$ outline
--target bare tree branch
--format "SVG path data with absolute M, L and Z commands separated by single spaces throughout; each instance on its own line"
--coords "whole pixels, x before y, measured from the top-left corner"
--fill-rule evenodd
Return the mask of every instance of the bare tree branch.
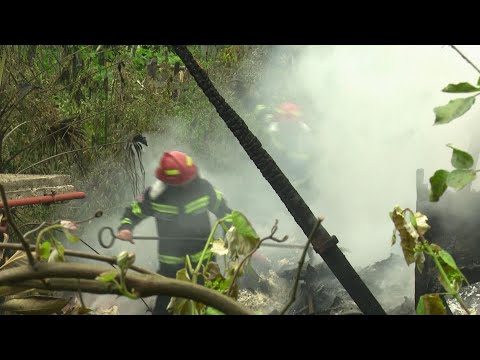
M 450 47 L 451 47 L 468 63 L 479 73 L 480 73 L 480 69 L 470 60 L 454 45 L 450 45 Z
M 46 222 L 42 222 L 39 226 L 27 232 L 23 235 L 25 239 L 30 235 L 41 229 L 42 227 L 46 225 Z
M 92 280 L 101 274 L 111 270 L 108 268 L 91 264 L 67 263 L 38 263 L 36 271 L 27 265 L 0 271 L 0 286 L 6 285 L 27 286 L 52 290 L 67 291 L 79 291 L 101 293 L 119 293 L 111 284 Z M 146 297 L 158 295 L 190 299 L 212 307 L 228 315 L 254 315 L 252 311 L 230 298 L 206 287 L 179 280 L 150 275 L 127 273 L 125 277 L 126 285 L 141 297 Z M 44 283 L 31 281 L 47 279 Z
M 310 244 L 313 237 L 318 228 L 323 220 L 323 218 L 319 217 L 316 222 L 303 251 L 297 270 L 296 278 L 294 284 L 290 301 L 286 305 L 281 312 L 280 315 L 284 315 L 286 312 L 295 301 L 300 277 L 301 273 Z
M 0 184 L 0 190 L 3 206 L 4 207 L 7 218 L 8 223 L 13 229 L 19 238 L 22 244 L 23 248 L 27 255 L 28 260 L 31 266 L 35 266 L 35 261 L 30 250 L 30 248 L 25 239 L 17 227 L 13 219 L 8 202 L 6 195 L 5 190 L 2 184 Z

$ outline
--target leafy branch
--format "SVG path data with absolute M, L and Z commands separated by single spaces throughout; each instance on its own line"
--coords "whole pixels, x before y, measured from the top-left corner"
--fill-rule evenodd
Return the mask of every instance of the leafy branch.
M 396 205 L 390 215 L 395 227 L 392 237 L 392 245 L 396 244 L 396 234 L 399 233 L 401 241 L 400 243 L 407 265 L 415 263 L 419 272 L 422 273 L 425 260 L 425 255 L 431 256 L 439 272 L 438 279 L 448 294 L 454 297 L 468 314 L 471 313 L 464 301 L 460 297 L 459 292 L 464 282 L 469 283 L 456 264 L 452 256 L 438 245 L 429 243 L 424 236 L 430 227 L 427 222 L 428 218 L 423 214 L 419 212 L 414 213 L 411 209 L 403 209 Z M 417 314 L 446 314 L 446 309 L 440 297 L 441 294 L 426 294 L 421 297 L 417 307 Z M 406 218 L 406 213 L 409 213 L 409 219 Z
M 453 153 L 451 162 L 455 169 L 451 172 L 442 169 L 435 172 L 433 176 L 429 179 L 431 187 L 430 196 L 430 201 L 437 202 L 449 186 L 457 191 L 462 189 L 476 179 L 476 171 L 472 169 L 474 162 L 473 157 L 466 152 L 455 148 L 449 144 L 448 146 L 452 148 Z M 448 104 L 434 108 L 435 118 L 434 125 L 441 125 L 446 124 L 462 116 L 471 109 L 475 102 L 476 97 L 480 95 L 480 77 L 475 85 L 465 82 L 447 85 L 442 91 L 448 93 L 476 93 L 475 95 L 464 98 L 459 98 L 451 100 Z M 479 73 L 480 69 L 456 47 L 454 45 L 450 45 L 457 53 Z
M 443 169 L 437 170 L 429 180 L 431 186 L 430 191 L 430 201 L 437 202 L 447 189 L 449 187 L 457 191 L 461 190 L 476 179 L 476 174 L 479 170 L 473 170 L 474 161 L 473 157 L 465 151 L 456 148 L 449 144 L 446 146 L 449 147 L 453 150 L 451 161 L 451 165 L 456 169 L 450 172 Z
M 244 273 L 252 256 L 266 240 L 272 240 L 278 243 L 286 241 L 287 237 L 279 239 L 274 236 L 278 229 L 278 222 L 276 221 L 269 235 L 261 239 L 257 234 L 247 218 L 241 213 L 237 211 L 233 212 L 215 223 L 194 269 L 192 257 L 187 255 L 185 259 L 185 267 L 177 272 L 177 279 L 195 284 L 202 278 L 206 287 L 234 299 L 238 299 L 238 280 Z M 167 308 L 173 314 L 207 315 L 222 314 L 212 310 L 206 304 L 179 298 L 172 298 Z M 214 234 L 219 225 L 226 231 L 224 239 L 215 239 Z M 224 261 L 224 268 L 222 272 L 218 263 L 213 260 L 213 256 L 222 256 Z M 250 266 L 249 271 L 255 271 Z
M 27 265 L 0 271 L 0 286 L 15 286 L 21 288 L 34 288 L 61 291 L 79 291 L 101 294 L 123 294 L 112 284 L 95 280 L 98 277 L 107 272 L 107 268 L 92 264 L 68 263 L 40 263 L 35 271 Z M 140 297 L 146 297 L 158 295 L 173 296 L 195 300 L 213 307 L 227 314 L 234 315 L 250 315 L 254 313 L 232 299 L 217 292 L 202 286 L 172 279 L 146 274 L 139 274 L 127 273 L 125 277 L 125 285 L 135 289 L 136 294 Z M 38 280 L 47 279 L 44 283 Z

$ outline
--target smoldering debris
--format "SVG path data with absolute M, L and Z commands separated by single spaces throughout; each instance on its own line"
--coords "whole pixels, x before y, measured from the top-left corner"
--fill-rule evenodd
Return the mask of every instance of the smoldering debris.
M 361 312 L 340 283 L 324 263 L 312 266 L 308 264 L 303 268 L 300 276 L 298 290 L 295 301 L 285 314 L 290 315 L 361 315 Z M 394 315 L 415 314 L 414 297 L 414 275 L 401 256 L 393 254 L 391 256 L 372 265 L 357 270 L 360 276 L 384 308 L 387 314 Z M 296 266 L 289 261 L 280 271 L 276 272 L 271 270 L 259 276 L 270 285 L 267 292 L 252 288 L 241 290 L 239 301 L 248 307 L 263 314 L 279 314 L 283 307 L 289 302 L 297 271 Z M 392 274 L 396 274 L 393 281 Z
M 472 314 L 480 314 L 480 282 L 478 283 L 472 284 L 463 288 L 459 292 L 460 296 L 467 306 Z M 455 299 L 448 297 L 447 300 L 447 304 L 451 311 L 453 315 L 466 315 L 465 311 Z

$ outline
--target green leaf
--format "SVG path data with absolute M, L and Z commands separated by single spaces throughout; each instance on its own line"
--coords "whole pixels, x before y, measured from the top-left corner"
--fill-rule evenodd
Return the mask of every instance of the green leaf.
M 229 252 L 229 256 L 234 259 L 241 255 L 245 255 L 251 252 L 257 245 L 260 239 L 251 225 L 244 215 L 237 211 L 232 211 L 232 225 L 225 237 L 225 241 L 228 245 Z
M 444 250 L 440 250 L 438 253 L 439 256 L 442 260 L 444 262 L 449 266 L 454 269 L 457 269 L 458 271 L 458 268 L 454 259 L 453 258 L 448 252 Z
M 466 82 L 461 82 L 463 83 L 454 84 L 450 84 L 445 87 L 442 91 L 444 92 L 451 93 L 462 93 L 479 92 L 480 88 L 478 88 Z
M 60 298 L 38 295 L 34 295 L 23 298 L 17 298 L 9 300 L 0 305 L 0 308 L 5 311 L 14 312 L 19 314 L 30 315 L 46 315 L 60 312 L 70 301 L 70 299 Z
M 390 215 L 396 229 L 399 233 L 401 240 L 401 245 L 404 255 L 404 257 L 408 265 L 409 265 L 415 262 L 414 249 L 418 238 L 418 234 L 410 222 L 407 222 L 405 218 L 403 209 L 398 206 L 395 206 L 394 211 Z
M 166 309 L 171 313 L 175 315 L 197 315 L 201 314 L 205 307 L 203 304 L 195 302 L 192 300 L 181 298 L 172 297 Z M 190 277 L 186 268 L 184 268 L 176 272 L 176 279 L 182 281 L 191 282 Z
M 113 282 L 118 275 L 119 275 L 118 271 L 113 270 L 111 271 L 105 272 L 96 277 L 95 280 L 103 282 Z
M 186 268 L 180 269 L 182 270 L 177 271 L 176 275 L 176 279 L 179 280 L 190 282 L 191 281 L 190 276 L 189 276 Z
M 480 76 L 477 82 L 477 86 L 480 86 Z
M 77 242 L 81 239 L 78 236 L 72 233 L 67 229 L 63 228 L 65 235 L 68 240 L 69 241 L 73 243 Z
M 437 170 L 431 178 L 429 179 L 431 187 L 430 192 L 430 201 L 433 202 L 438 202 L 440 198 L 446 190 L 448 187 L 447 183 L 447 179 L 449 174 L 449 172 L 445 170 Z
M 470 170 L 458 169 L 460 170 L 455 170 L 450 173 L 447 178 L 447 185 L 458 191 L 462 189 L 467 185 L 474 181 L 476 177 L 476 175 L 475 171 Z
M 431 250 L 432 251 L 437 254 L 442 250 L 442 248 L 436 244 L 432 244 L 434 243 L 430 244 L 429 246 Z
M 246 239 L 255 243 L 259 240 L 259 238 L 252 226 L 246 217 L 241 213 L 237 211 L 233 211 L 232 214 L 232 222 L 233 226 L 237 229 L 239 235 L 240 235 L 246 238 Z
M 452 100 L 446 105 L 434 108 L 434 112 L 436 116 L 434 125 L 446 124 L 459 117 L 463 115 L 472 107 L 475 102 L 475 97 L 469 97 L 467 98 L 461 98 Z
M 417 315 L 425 315 L 425 309 L 424 300 L 423 296 L 421 296 L 418 302 L 416 310 Z
M 50 242 L 43 242 L 40 247 L 40 258 L 46 260 L 49 258 L 50 254 L 51 246 Z
M 204 315 L 225 315 L 224 313 L 216 309 L 211 307 L 207 307 L 205 310 Z
M 62 244 L 57 244 L 57 248 L 60 260 L 61 258 L 63 262 L 64 260 L 64 248 Z
M 416 311 L 418 315 L 446 315 L 446 310 L 445 306 L 442 301 L 439 294 L 427 294 L 421 296 L 418 303 Z
M 468 169 L 472 168 L 474 164 L 474 160 L 472 156 L 466 152 L 459 149 L 455 148 L 450 144 L 448 144 L 447 147 L 451 148 L 453 151 L 451 162 L 452 165 L 457 169 Z
M 455 292 L 458 292 L 462 286 L 464 281 L 468 284 L 468 282 L 466 278 L 460 270 L 452 256 L 445 250 L 439 250 L 438 255 L 439 261 L 442 267 L 448 278 L 449 284 L 446 284 L 444 279 L 439 275 L 439 279 L 443 286 L 444 286 L 445 290 L 449 291 L 449 286 L 452 287 Z
M 409 217 L 411 225 L 415 228 L 417 227 L 417 223 L 416 219 L 415 214 L 413 214 L 409 213 Z

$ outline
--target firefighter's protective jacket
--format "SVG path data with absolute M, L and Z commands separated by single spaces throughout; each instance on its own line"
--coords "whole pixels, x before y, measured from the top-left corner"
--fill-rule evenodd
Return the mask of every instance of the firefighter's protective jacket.
M 211 226 L 209 218 L 209 212 L 213 213 L 217 218 L 222 218 L 233 211 L 227 205 L 222 193 L 214 188 L 207 180 L 199 176 L 190 183 L 183 186 L 170 186 L 158 181 L 152 186 L 146 189 L 141 197 L 132 203 L 125 211 L 119 230 L 127 229 L 131 230 L 148 216 L 156 219 L 158 237 L 179 238 L 177 239 L 161 239 L 158 245 L 160 263 L 173 264 L 183 263 L 185 254 L 191 256 L 194 262 L 203 249 L 211 231 Z

